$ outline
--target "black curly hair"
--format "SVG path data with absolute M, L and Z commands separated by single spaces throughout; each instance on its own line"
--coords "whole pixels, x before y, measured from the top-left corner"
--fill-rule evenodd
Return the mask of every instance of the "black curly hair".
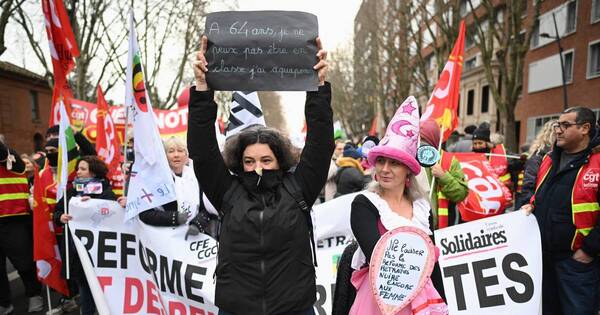
M 226 166 L 236 174 L 240 174 L 244 172 L 243 163 L 243 154 L 247 146 L 258 143 L 263 144 L 267 144 L 272 151 L 279 165 L 280 170 L 287 172 L 296 162 L 293 156 L 291 141 L 285 136 L 275 129 L 270 128 L 258 125 L 247 128 L 228 140 L 225 144 L 223 155 Z

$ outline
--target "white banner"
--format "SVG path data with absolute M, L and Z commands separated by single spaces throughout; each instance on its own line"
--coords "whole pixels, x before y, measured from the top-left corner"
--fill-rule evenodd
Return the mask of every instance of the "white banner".
M 125 210 L 113 201 L 93 199 L 83 202 L 78 198 L 72 198 L 69 209 L 73 219 L 70 223 L 70 230 L 74 239 L 100 314 L 162 314 L 179 315 L 192 314 L 215 315 L 219 312 L 214 304 L 214 284 L 213 276 L 216 265 L 217 246 L 213 239 L 203 234 L 183 240 L 188 227 L 182 226 L 171 228 L 149 226 L 136 219 L 124 222 Z M 313 218 L 317 243 L 317 299 L 314 306 L 317 315 L 331 314 L 338 261 L 344 249 L 353 239 L 350 227 L 350 206 L 355 194 L 344 196 L 314 207 Z M 107 307 L 108 313 L 100 312 Z
M 103 304 L 107 304 L 110 314 L 165 314 L 178 315 L 193 314 L 216 315 L 219 311 L 214 305 L 214 286 L 213 276 L 216 264 L 217 245 L 213 239 L 203 234 L 183 240 L 188 227 L 162 228 L 148 226 L 136 219 L 123 223 L 125 210 L 113 201 L 93 199 L 83 202 L 78 198 L 72 198 L 70 204 L 70 213 L 74 218 L 69 224 L 71 233 L 75 241 L 84 246 L 77 246 L 79 256 L 84 266 L 92 267 L 96 277 L 87 277 L 94 294 L 94 298 L 100 310 Z M 103 289 L 104 296 L 97 291 L 98 287 Z
M 441 269 L 447 301 L 451 314 L 477 314 L 481 315 L 518 314 L 541 314 L 542 255 L 540 234 L 537 222 L 533 215 L 527 216 L 521 211 L 492 217 L 441 229 L 436 231 L 436 245 L 440 250 L 439 264 Z

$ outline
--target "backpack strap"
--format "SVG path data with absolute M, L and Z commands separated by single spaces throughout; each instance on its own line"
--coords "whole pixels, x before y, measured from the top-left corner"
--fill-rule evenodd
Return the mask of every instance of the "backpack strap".
M 293 197 L 296 202 L 300 207 L 306 218 L 309 231 L 313 261 L 314 266 L 318 267 L 314 234 L 311 213 L 312 208 L 310 208 L 306 202 L 303 197 L 300 189 L 296 183 L 291 176 L 285 176 L 283 179 L 283 186 L 286 191 Z

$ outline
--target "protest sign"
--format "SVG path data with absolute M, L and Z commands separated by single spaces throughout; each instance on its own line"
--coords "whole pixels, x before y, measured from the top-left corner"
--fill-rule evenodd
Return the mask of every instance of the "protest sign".
M 410 227 L 399 227 L 384 234 L 377 243 L 373 251 L 369 269 L 371 287 L 381 313 L 385 315 L 394 315 L 410 303 L 423 288 L 432 272 L 435 262 L 434 246 L 429 236 L 418 228 Z
M 111 314 L 195 314 L 216 315 L 218 311 L 214 304 L 214 285 L 213 276 L 216 265 L 217 244 L 215 240 L 203 234 L 191 236 L 184 240 L 187 227 L 181 226 L 174 228 L 160 228 L 146 225 L 136 219 L 124 224 L 124 210 L 114 201 L 92 199 L 84 202 L 77 198 L 72 198 L 69 207 L 73 219 L 69 224 L 79 255 L 86 273 L 91 288 L 101 288 L 102 292 L 93 289 L 95 304 L 106 304 Z
M 303 12 L 283 11 L 234 11 L 230 12 L 217 12 L 206 15 L 205 33 L 208 38 L 208 44 L 205 56 L 208 63 L 207 82 L 213 90 L 282 91 L 317 91 L 318 76 L 313 67 L 318 61 L 316 55 L 317 51 L 316 40 L 318 33 L 318 21 L 315 15 Z
M 202 234 L 184 239 L 187 229 L 186 225 L 173 228 L 149 226 L 135 219 L 123 223 L 125 210 L 115 202 L 95 199 L 83 202 L 78 198 L 73 198 L 70 204 L 70 213 L 73 217 L 70 226 L 74 240 L 78 245 L 78 252 L 92 289 L 96 287 L 94 297 L 97 304 L 111 302 L 106 306 L 112 314 L 141 314 L 158 313 L 162 310 L 172 315 L 193 314 L 214 315 L 218 313 L 217 307 L 213 305 L 215 284 L 213 277 L 216 266 L 217 245 L 213 239 Z M 340 197 L 326 203 L 314 206 L 313 218 L 317 243 L 317 299 L 314 305 L 316 315 L 331 314 L 333 296 L 337 271 L 337 264 L 344 249 L 353 239 L 350 226 L 350 206 L 355 194 Z
M 436 242 L 441 254 L 439 260 L 448 306 L 451 314 L 479 314 L 483 315 L 514 314 L 539 314 L 541 309 L 542 258 L 540 234 L 537 222 L 533 215 L 527 216 L 521 211 L 478 220 L 442 229 L 436 231 Z

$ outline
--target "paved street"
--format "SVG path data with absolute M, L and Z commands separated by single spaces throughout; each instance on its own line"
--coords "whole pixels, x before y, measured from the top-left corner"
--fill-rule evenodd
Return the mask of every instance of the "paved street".
M 27 299 L 24 293 L 24 287 L 18 275 L 18 274 L 10 263 L 10 261 L 7 261 L 8 270 L 7 270 L 9 278 L 12 296 L 12 302 L 15 309 L 12 314 L 17 315 L 26 314 L 41 315 L 45 315 L 47 310 L 48 310 L 47 305 L 44 311 L 40 312 L 30 313 L 27 312 Z M 60 295 L 52 292 L 51 295 L 52 304 L 55 308 L 58 303 Z M 47 300 L 46 289 L 44 285 L 43 289 L 43 293 L 44 303 L 47 304 Z M 70 314 L 74 315 L 80 313 L 77 311 L 62 314 Z

